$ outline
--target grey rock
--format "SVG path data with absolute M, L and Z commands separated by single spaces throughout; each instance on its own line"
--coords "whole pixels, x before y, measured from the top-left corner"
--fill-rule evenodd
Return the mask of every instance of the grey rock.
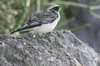
M 33 36 L 35 35 L 29 35 L 23 38 L 13 37 L 6 38 L 4 41 L 5 44 L 3 53 L 2 58 L 1 60 L 0 58 L 0 66 L 100 66 L 100 55 L 93 50 L 88 44 L 83 42 L 77 38 L 74 34 L 69 31 L 65 30 L 61 30 L 61 31 L 50 32 L 50 33 L 40 35 L 36 35 L 36 37 Z
M 4 42 L 0 41 L 0 58 L 1 60 L 4 52 L 5 45 Z

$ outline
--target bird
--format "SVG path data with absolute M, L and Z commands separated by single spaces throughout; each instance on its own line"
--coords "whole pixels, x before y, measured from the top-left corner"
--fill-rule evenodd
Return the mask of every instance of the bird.
M 9 34 L 12 34 L 18 32 L 30 30 L 31 32 L 32 34 L 32 32 L 35 33 L 41 33 L 39 34 L 43 33 L 47 33 L 52 31 L 56 26 L 60 19 L 60 17 L 59 10 L 60 6 L 56 4 L 49 4 L 44 10 L 38 13 L 34 14 L 34 15 L 31 19 L 26 22 L 26 24 L 14 31 Z

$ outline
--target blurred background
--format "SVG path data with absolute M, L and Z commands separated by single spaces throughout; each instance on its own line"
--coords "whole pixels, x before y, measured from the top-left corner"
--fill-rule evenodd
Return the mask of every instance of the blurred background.
M 56 30 L 64 29 L 67 30 L 65 29 L 72 31 L 78 38 L 87 43 L 92 47 L 99 53 L 100 53 L 100 23 L 100 1 L 98 0 L 0 0 L 0 34 L 6 34 L 6 35 L 10 34 L 10 32 L 16 29 L 24 24 L 30 19 L 31 19 L 34 14 L 35 13 L 40 11 L 44 9 L 46 5 L 48 5 L 50 3 L 55 3 L 60 5 L 61 7 L 60 9 L 61 19 L 59 23 L 55 29 Z M 20 35 L 20 36 L 24 34 L 25 33 L 19 33 L 16 35 Z

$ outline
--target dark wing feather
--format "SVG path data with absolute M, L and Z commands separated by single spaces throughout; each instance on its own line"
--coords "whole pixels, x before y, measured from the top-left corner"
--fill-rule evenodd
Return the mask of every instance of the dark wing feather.
M 34 16 L 27 24 L 31 24 L 37 22 L 42 24 L 46 24 L 51 23 L 58 17 L 57 13 L 53 12 L 41 12 L 43 13 L 39 13 L 35 15 Z

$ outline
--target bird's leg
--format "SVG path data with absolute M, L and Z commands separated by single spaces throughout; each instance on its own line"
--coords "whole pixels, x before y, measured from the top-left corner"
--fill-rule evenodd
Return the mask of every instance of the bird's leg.
M 36 36 L 37 35 L 33 35 L 34 39 Z

